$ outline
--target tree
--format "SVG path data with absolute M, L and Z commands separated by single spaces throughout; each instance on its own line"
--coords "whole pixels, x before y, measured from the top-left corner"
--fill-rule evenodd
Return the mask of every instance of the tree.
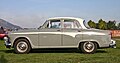
M 117 29 L 116 22 L 117 21 L 109 21 L 107 24 L 107 28 L 110 30 L 114 30 Z
M 118 23 L 117 28 L 119 31 L 120 29 L 120 23 Z
M 98 23 L 96 23 L 96 29 L 99 29 Z
M 104 30 L 108 29 L 107 28 L 107 23 L 101 19 L 100 19 L 98 23 L 98 28 Z
M 88 21 L 88 25 L 92 28 L 100 29 L 105 30 L 114 30 L 119 29 L 120 31 L 120 23 L 117 24 L 117 27 L 116 25 L 116 21 L 114 20 L 115 21 L 110 21 L 106 22 L 102 19 L 101 18 L 98 22 L 98 23 L 93 22 L 95 21 L 90 20 Z
M 94 21 L 90 20 L 89 19 L 88 24 L 91 28 L 96 28 L 96 23 Z

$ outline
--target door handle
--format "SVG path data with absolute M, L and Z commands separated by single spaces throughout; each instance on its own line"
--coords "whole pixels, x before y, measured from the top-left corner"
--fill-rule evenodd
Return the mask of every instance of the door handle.
M 56 31 L 60 31 L 62 30 L 58 30 Z
M 79 29 L 78 32 L 81 32 Z

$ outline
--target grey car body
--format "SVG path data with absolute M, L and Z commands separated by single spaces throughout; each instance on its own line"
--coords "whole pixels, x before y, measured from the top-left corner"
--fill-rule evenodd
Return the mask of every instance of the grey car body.
M 77 48 L 82 50 L 82 52 L 87 53 L 93 53 L 97 50 L 96 49 L 100 48 L 111 47 L 115 46 L 115 42 L 111 39 L 111 34 L 110 32 L 106 30 L 102 30 L 87 28 L 87 26 L 85 24 L 85 20 L 81 19 L 82 18 L 66 17 L 57 17 L 53 18 L 49 18 L 39 29 L 23 30 L 20 30 L 9 33 L 7 37 L 3 38 L 5 39 L 5 43 L 6 47 L 10 48 L 11 47 L 15 48 L 15 52 L 18 53 L 28 53 L 31 49 L 40 48 Z M 28 46 L 30 50 L 26 50 L 28 49 Z M 25 40 L 20 40 L 20 39 L 24 39 Z M 23 52 L 22 50 L 23 48 Z

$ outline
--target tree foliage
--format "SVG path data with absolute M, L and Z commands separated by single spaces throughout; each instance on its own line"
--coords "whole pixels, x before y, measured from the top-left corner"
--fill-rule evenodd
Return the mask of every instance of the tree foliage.
M 108 29 L 107 28 L 107 26 L 106 22 L 101 19 L 100 19 L 98 23 L 98 28 L 104 30 Z
M 118 23 L 117 28 L 119 31 L 120 29 L 120 23 Z
M 109 21 L 107 24 L 107 26 L 109 30 L 113 30 L 116 29 L 116 21 Z
M 96 28 L 96 23 L 93 21 L 91 19 L 88 23 L 88 25 L 92 28 Z
M 115 20 L 113 21 L 109 21 L 107 22 L 102 19 L 101 18 L 98 22 L 98 23 L 93 22 L 95 21 L 90 20 L 88 21 L 88 25 L 92 28 L 100 29 L 105 30 L 114 30 L 119 29 L 120 31 L 120 24 L 119 22 L 116 26 L 116 21 Z

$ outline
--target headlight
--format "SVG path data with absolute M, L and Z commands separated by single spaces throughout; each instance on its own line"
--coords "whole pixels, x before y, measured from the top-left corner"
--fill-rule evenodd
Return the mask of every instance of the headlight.
M 8 39 L 8 37 L 4 37 L 4 40 L 7 41 Z
M 4 41 L 8 41 L 9 40 L 8 37 L 4 37 Z

